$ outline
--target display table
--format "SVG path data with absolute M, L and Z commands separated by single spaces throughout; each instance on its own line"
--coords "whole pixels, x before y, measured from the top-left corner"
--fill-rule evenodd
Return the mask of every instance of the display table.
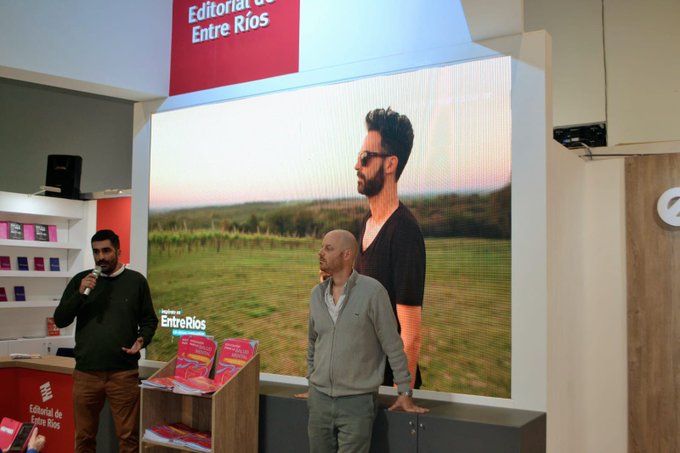
M 0 416 L 12 418 L 19 421 L 35 423 L 40 433 L 45 435 L 48 441 L 45 452 L 66 451 L 74 451 L 74 433 L 72 393 L 73 380 L 72 373 L 75 366 L 75 359 L 67 357 L 48 356 L 38 359 L 13 359 L 8 356 L 0 356 Z

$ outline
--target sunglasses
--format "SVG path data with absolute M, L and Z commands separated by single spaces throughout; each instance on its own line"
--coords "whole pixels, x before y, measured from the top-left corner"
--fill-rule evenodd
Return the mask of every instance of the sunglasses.
M 373 157 L 386 157 L 393 156 L 393 154 L 380 152 L 366 151 L 361 151 L 359 155 L 359 160 L 361 164 L 362 167 L 366 167 L 370 161 Z

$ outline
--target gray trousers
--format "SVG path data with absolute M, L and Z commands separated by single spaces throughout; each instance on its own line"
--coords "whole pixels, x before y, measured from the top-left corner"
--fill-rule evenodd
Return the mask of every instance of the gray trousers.
M 369 453 L 373 424 L 378 410 L 377 399 L 377 393 L 372 393 L 339 397 L 331 397 L 310 386 L 307 404 L 309 411 L 308 433 L 310 449 L 310 453 Z

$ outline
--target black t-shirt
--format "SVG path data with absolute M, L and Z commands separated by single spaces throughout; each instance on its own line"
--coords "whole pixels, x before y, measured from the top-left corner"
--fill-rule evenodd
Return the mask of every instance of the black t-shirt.
M 386 288 L 395 314 L 397 304 L 416 306 L 422 306 L 425 281 L 425 266 L 426 260 L 424 239 L 416 219 L 407 207 L 400 203 L 398 208 L 386 221 L 369 247 L 359 253 L 354 268 L 361 274 L 375 278 Z M 364 218 L 359 238 L 359 244 L 361 249 L 365 231 L 366 223 L 370 216 L 369 212 Z M 384 385 L 392 385 L 392 371 L 388 364 L 385 369 L 385 378 Z M 421 377 L 419 367 L 416 374 L 416 388 L 421 387 Z

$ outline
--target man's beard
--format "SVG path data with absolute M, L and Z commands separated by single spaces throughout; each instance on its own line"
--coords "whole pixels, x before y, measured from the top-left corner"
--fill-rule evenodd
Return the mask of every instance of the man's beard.
M 364 195 L 367 197 L 372 197 L 380 193 L 383 189 L 385 180 L 384 169 L 382 165 L 381 165 L 378 171 L 373 178 L 369 179 L 362 175 L 357 175 L 363 181 L 363 185 L 359 183 L 357 185 L 357 189 L 359 193 Z

